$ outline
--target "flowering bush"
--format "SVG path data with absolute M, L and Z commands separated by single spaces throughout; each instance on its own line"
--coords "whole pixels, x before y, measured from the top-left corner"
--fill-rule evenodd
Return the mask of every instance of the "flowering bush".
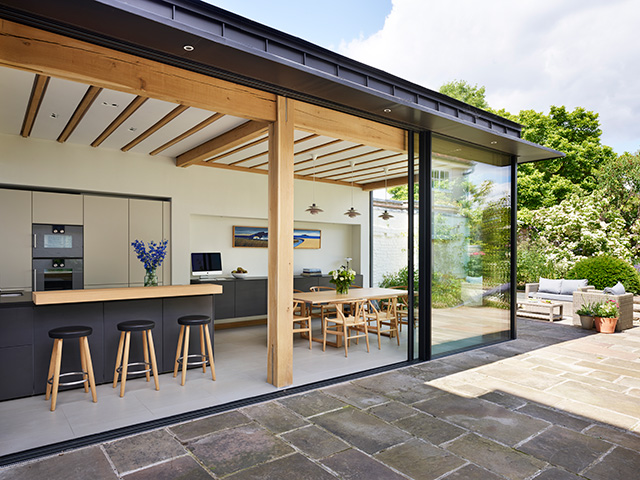
M 355 278 L 356 272 L 353 270 L 343 265 L 339 269 L 328 272 L 331 277 L 330 282 L 336 285 L 336 291 L 339 293 L 347 293 L 349 287 L 353 282 Z
M 156 270 L 162 263 L 166 255 L 168 240 L 162 240 L 159 244 L 151 240 L 148 244 L 148 252 L 144 242 L 136 239 L 132 244 L 133 247 L 138 259 L 142 262 L 146 271 Z
M 617 318 L 619 315 L 619 308 L 618 303 L 611 299 L 610 299 L 605 302 L 600 302 L 595 305 L 593 311 L 595 316 L 607 318 Z
M 466 266 L 467 271 L 467 275 L 471 277 L 478 277 L 482 276 L 482 257 L 486 254 L 480 250 L 476 252 L 471 252 L 469 255 L 469 259 Z

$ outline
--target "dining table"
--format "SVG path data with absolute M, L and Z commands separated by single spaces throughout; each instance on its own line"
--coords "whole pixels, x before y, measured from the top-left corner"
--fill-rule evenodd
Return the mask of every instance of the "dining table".
M 350 304 L 360 300 L 375 300 L 396 299 L 400 297 L 408 295 L 408 291 L 404 290 L 387 288 L 373 287 L 369 288 L 350 288 L 347 293 L 337 293 L 336 290 L 327 290 L 303 292 L 294 292 L 293 297 L 294 301 L 302 302 L 303 307 L 302 316 L 308 316 L 307 311 L 315 305 L 328 304 L 336 305 L 336 308 L 342 309 L 345 304 Z M 327 344 L 338 347 L 341 347 L 341 340 L 339 336 L 335 342 L 327 342 Z M 323 337 L 314 337 L 312 333 L 312 340 L 318 342 L 323 343 Z M 322 327 L 324 330 L 324 322 Z

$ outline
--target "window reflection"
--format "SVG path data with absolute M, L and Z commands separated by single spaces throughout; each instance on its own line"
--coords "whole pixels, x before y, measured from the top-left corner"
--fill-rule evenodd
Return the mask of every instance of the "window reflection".
M 510 160 L 508 156 L 439 138 L 434 137 L 432 161 L 432 355 L 439 355 L 506 338 L 509 334 L 510 304 L 509 287 L 510 265 Z

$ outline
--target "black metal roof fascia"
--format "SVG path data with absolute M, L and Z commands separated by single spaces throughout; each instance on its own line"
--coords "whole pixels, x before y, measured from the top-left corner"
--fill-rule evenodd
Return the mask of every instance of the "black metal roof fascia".
M 422 128 L 517 156 L 520 162 L 560 157 L 562 153 L 519 139 L 519 124 L 481 110 L 329 51 L 305 41 L 204 3 L 192 0 L 131 0 L 128 4 L 115 0 L 103 0 L 77 3 L 71 0 L 59 0 L 55 2 L 40 2 L 36 0 L 0 0 L 0 15 L 60 33 L 193 70 L 297 97 L 405 128 Z M 417 95 L 412 100 L 399 97 L 398 92 L 408 92 L 390 84 L 393 88 L 387 93 L 370 87 L 378 80 L 366 75 L 366 85 L 333 75 L 268 51 L 270 45 L 283 46 L 284 40 L 303 46 L 308 50 L 341 60 L 347 64 L 385 76 L 428 93 L 432 98 Z M 195 45 L 195 52 L 186 53 L 181 47 L 186 44 Z M 175 17 L 190 19 L 190 23 L 178 22 Z M 379 114 L 387 107 L 393 112 L 386 115 Z M 241 41 L 232 40 L 231 30 Z M 1 4 L 11 4 L 13 8 L 2 8 Z M 301 52 L 302 59 L 310 59 L 305 52 Z M 336 62 L 335 71 L 340 74 L 341 68 Z M 343 67 L 342 72 L 358 73 Z M 411 100 L 432 105 L 420 105 Z M 473 116 L 474 111 L 485 116 Z M 142 5 L 144 10 L 130 4 Z M 436 99 L 449 100 L 447 104 Z M 488 119 L 501 120 L 501 124 Z M 271 36 L 258 35 L 265 32 Z M 219 16 L 213 19 L 212 12 Z

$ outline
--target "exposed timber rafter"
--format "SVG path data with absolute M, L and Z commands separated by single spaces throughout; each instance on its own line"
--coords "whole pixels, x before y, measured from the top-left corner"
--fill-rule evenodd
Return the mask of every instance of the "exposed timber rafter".
M 21 136 L 26 138 L 30 135 L 43 99 L 50 79 L 50 77 L 42 75 L 36 75 L 29 100 L 21 130 Z

